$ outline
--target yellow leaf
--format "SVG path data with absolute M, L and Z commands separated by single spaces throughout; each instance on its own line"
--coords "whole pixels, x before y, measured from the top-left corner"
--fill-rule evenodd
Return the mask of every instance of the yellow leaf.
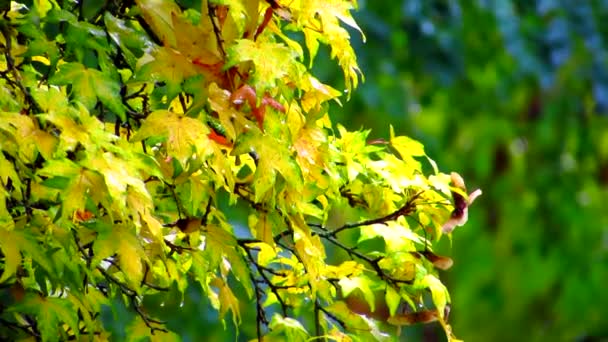
M 142 216 L 142 218 L 151 234 L 160 241 L 162 241 L 163 235 L 162 231 L 163 227 L 161 223 L 155 218 L 150 214 L 146 212 Z
M 235 326 L 239 326 L 241 321 L 239 305 L 239 301 L 233 293 L 229 286 L 221 278 L 217 277 L 210 282 L 211 286 L 218 288 L 219 292 L 220 314 L 220 319 L 223 319 L 228 310 L 232 311 L 233 319 Z
M 262 41 L 259 40 L 255 41 L 248 39 L 239 39 L 235 43 L 228 51 L 228 66 L 233 66 L 243 62 L 250 61 L 254 64 L 253 83 L 258 90 L 263 91 L 276 87 L 278 81 L 284 77 L 289 76 L 293 79 L 298 79 L 305 72 L 305 68 L 301 63 L 297 62 L 297 53 L 283 44 L 274 42 Z
M 174 1 L 168 0 L 136 0 L 136 3 L 141 10 L 145 21 L 149 24 L 153 31 L 157 36 L 165 45 L 174 46 L 176 45 L 176 33 L 173 26 L 172 14 L 177 13 L 181 13 L 180 9 Z
M 316 297 L 317 285 L 321 279 L 322 271 L 325 266 L 325 251 L 322 243 L 318 235 L 312 236 L 308 227 L 301 216 L 299 215 L 292 217 L 292 227 L 294 235 L 295 248 L 308 276 L 308 280 L 311 288 L 311 297 Z
M 168 91 L 168 97 L 171 99 L 177 95 L 181 89 L 181 83 L 187 78 L 197 75 L 199 71 L 197 67 L 184 53 L 167 46 L 155 47 L 150 54 L 143 55 L 138 61 L 135 79 L 143 81 L 163 81 L 167 83 Z
M 415 140 L 405 136 L 395 136 L 394 130 L 391 124 L 390 129 L 390 145 L 397 150 L 402 159 L 405 161 L 410 158 L 416 156 L 425 156 L 424 148 L 423 144 Z
M 22 258 L 21 257 L 19 246 L 16 239 L 14 231 L 10 231 L 0 228 L 0 249 L 4 255 L 4 269 L 2 275 L 0 279 L 0 283 L 2 283 L 8 279 L 16 273 L 18 267 L 21 263 Z
M 311 181 L 321 181 L 325 178 L 323 169 L 324 170 L 328 162 L 327 159 L 327 136 L 321 128 L 315 126 L 307 127 L 301 129 L 294 143 L 294 147 L 297 153 L 296 158 L 304 176 Z
M 195 26 L 188 22 L 186 18 L 179 16 L 174 12 L 172 15 L 172 21 L 175 32 L 176 40 L 176 44 L 175 48 L 182 54 L 186 56 L 190 61 L 200 65 L 214 65 L 222 61 L 221 55 L 218 49 L 215 34 L 211 25 L 204 25 L 205 19 L 201 19 L 201 25 Z
M 209 97 L 208 99 L 210 107 L 217 113 L 221 124 L 225 131 L 227 137 L 233 141 L 236 137 L 236 133 L 234 120 L 241 124 L 242 128 L 249 124 L 248 123 L 240 112 L 234 108 L 230 100 L 231 95 L 229 91 L 221 88 L 215 83 L 211 83 L 209 86 Z
M 389 308 L 390 316 L 394 316 L 399 306 L 401 301 L 401 297 L 397 291 L 391 286 L 387 286 L 386 288 L 385 299 L 387 304 Z
M 118 241 L 114 242 L 118 244 L 116 251 L 118 255 L 119 265 L 127 281 L 136 288 L 138 288 L 143 277 L 143 265 L 142 258 L 144 254 L 141 246 L 138 240 L 131 234 L 125 232 L 117 234 Z
M 385 224 L 374 224 L 361 227 L 361 235 L 358 241 L 368 240 L 377 237 L 381 237 L 385 240 L 387 253 L 395 253 L 415 250 L 415 244 L 423 245 L 424 243 L 421 237 L 414 233 L 406 226 L 404 226 L 395 221 L 390 221 Z
M 199 158 L 203 160 L 213 152 L 213 143 L 208 138 L 209 129 L 201 121 L 176 113 L 164 110 L 159 110 L 152 113 L 147 117 L 139 131 L 132 137 L 132 141 L 137 141 L 152 137 L 165 137 L 169 155 L 173 156 L 184 166 L 189 159 Z
M 308 47 L 311 58 L 311 64 L 317 53 L 320 41 L 327 44 L 331 47 L 331 57 L 336 58 L 345 75 L 345 80 L 346 90 L 349 91 L 357 87 L 358 83 L 359 77 L 363 78 L 361 71 L 357 65 L 356 56 L 350 42 L 350 37 L 348 31 L 340 26 L 340 21 L 360 31 L 357 25 L 350 14 L 350 10 L 355 7 L 350 1 L 336 0 L 312 0 L 310 1 L 301 1 L 288 3 L 295 22 L 302 29 L 307 47 Z
M 364 268 L 363 266 L 355 261 L 350 260 L 344 262 L 338 266 L 328 265 L 325 269 L 325 276 L 328 278 L 343 278 L 356 276 L 360 275 Z
M 7 184 L 12 184 L 15 190 L 13 195 L 16 199 L 21 200 L 22 198 L 22 183 L 20 177 L 18 176 L 13 164 L 6 159 L 3 153 L 0 153 L 0 183 L 3 191 Z
M 82 168 L 79 168 L 77 174 L 72 177 L 68 187 L 61 194 L 63 202 L 62 203 L 62 215 L 64 218 L 71 217 L 74 212 L 85 208 L 86 200 L 86 196 L 90 196 L 96 203 L 103 203 L 108 206 L 108 202 L 104 200 L 107 193 L 107 189 L 100 174 L 93 171 Z M 89 191 L 93 189 L 96 191 Z
M 0 129 L 12 136 L 18 146 L 18 152 L 20 157 L 26 161 L 32 163 L 36 158 L 36 151 L 42 152 L 44 159 L 50 159 L 57 143 L 57 139 L 48 133 L 38 128 L 31 117 L 25 116 L 18 113 L 2 113 L 0 116 Z
M 342 94 L 337 90 L 328 85 L 322 83 L 317 79 L 309 74 L 303 81 L 302 87 L 305 93 L 301 100 L 302 108 L 305 112 L 310 112 L 312 109 L 319 110 L 322 103 L 333 99 L 341 105 L 341 103 L 338 98 Z
M 120 201 L 122 206 L 126 200 L 127 192 L 127 187 L 131 187 L 140 194 L 142 199 L 148 201 L 150 204 L 146 206 L 151 206 L 151 199 L 139 174 L 134 168 L 132 164 L 121 158 L 120 158 L 109 152 L 97 153 L 90 155 L 91 159 L 89 159 L 87 164 L 91 169 L 96 171 L 103 175 L 109 194 L 114 201 Z
M 395 253 L 388 256 L 380 260 L 379 265 L 387 274 L 394 278 L 406 281 L 410 281 L 414 279 L 416 274 L 416 265 L 420 263 L 418 259 L 417 259 L 409 253 Z
M 59 137 L 60 141 L 58 148 L 60 150 L 64 150 L 73 151 L 79 143 L 86 148 L 90 148 L 94 144 L 86 130 L 73 119 L 72 116 L 64 112 L 50 112 L 47 114 L 43 114 L 39 115 L 42 119 L 50 121 L 60 129 L 61 133 Z
M 279 250 L 278 248 L 274 248 L 270 245 L 265 243 L 258 243 L 251 245 L 260 250 L 257 255 L 258 263 L 263 266 L 267 266 L 276 260 Z
M 256 238 L 268 244 L 274 244 L 273 235 L 273 226 L 272 228 L 273 223 L 268 216 L 268 214 L 262 213 L 258 219 L 255 228 L 256 234 Z

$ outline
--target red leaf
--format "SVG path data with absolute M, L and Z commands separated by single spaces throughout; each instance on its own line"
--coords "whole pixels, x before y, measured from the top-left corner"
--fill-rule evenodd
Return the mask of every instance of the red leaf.
M 75 220 L 80 221 L 80 222 L 87 221 L 93 218 L 94 216 L 95 215 L 91 212 L 86 210 L 77 210 L 74 214 Z
M 213 129 L 210 130 L 212 131 L 208 134 L 208 138 L 223 146 L 232 147 L 232 145 L 231 143 L 226 137 L 219 134 Z
M 285 107 L 279 102 L 267 94 L 266 93 L 264 97 L 262 100 L 262 106 L 269 105 L 276 110 L 282 113 L 285 113 L 286 111 Z

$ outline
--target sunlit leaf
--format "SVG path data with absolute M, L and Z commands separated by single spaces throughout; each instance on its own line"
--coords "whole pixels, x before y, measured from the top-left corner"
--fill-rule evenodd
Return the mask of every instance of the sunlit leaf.
M 237 155 L 252 152 L 256 153 L 260 158 L 255 172 L 253 185 L 256 190 L 256 200 L 259 200 L 266 192 L 272 188 L 276 180 L 277 174 L 280 174 L 287 182 L 291 186 L 295 189 L 300 188 L 303 182 L 300 169 L 293 157 L 293 153 L 279 141 L 268 135 L 263 135 L 253 130 L 239 136 L 232 154 Z
M 206 158 L 212 151 L 212 143 L 207 136 L 209 129 L 200 121 L 183 115 L 163 110 L 159 110 L 154 112 L 147 117 L 142 126 L 135 136 L 132 137 L 132 141 L 136 141 L 146 139 L 152 137 L 161 137 L 166 139 L 167 147 L 169 154 L 175 157 L 183 166 L 190 158 Z
M 267 90 L 276 86 L 277 82 L 284 77 L 289 76 L 295 78 L 299 77 L 303 70 L 302 66 L 296 62 L 297 55 L 285 45 L 273 42 L 254 42 L 248 39 L 242 39 L 237 41 L 229 51 L 229 65 L 235 65 L 242 62 L 249 61 L 253 63 L 255 70 L 253 77 L 253 82 L 257 85 L 260 90 Z M 275 62 L 268 62 L 271 60 Z

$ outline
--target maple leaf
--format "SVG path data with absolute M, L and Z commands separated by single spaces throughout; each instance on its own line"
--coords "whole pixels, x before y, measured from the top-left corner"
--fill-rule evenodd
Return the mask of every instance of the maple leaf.
M 83 210 L 85 206 L 88 195 L 97 203 L 102 203 L 109 208 L 109 203 L 106 198 L 107 190 L 103 177 L 97 172 L 85 168 L 69 159 L 64 158 L 49 161 L 38 171 L 37 175 L 48 178 L 42 185 L 61 190 L 60 197 L 62 201 L 61 209 L 63 218 L 70 218 L 77 211 Z M 96 191 L 89 191 L 92 189 L 96 189 Z
M 179 51 L 187 57 L 191 62 L 196 61 L 200 64 L 213 65 L 222 62 L 222 58 L 216 40 L 212 25 L 208 24 L 206 20 L 201 20 L 200 24 L 196 26 L 187 21 L 189 20 L 179 16 L 175 13 L 172 13 L 172 21 L 174 29 L 176 33 L 176 40 L 175 49 Z
M 249 122 L 243 113 L 236 109 L 232 100 L 232 94 L 227 90 L 221 88 L 215 83 L 210 83 L 208 90 L 209 96 L 208 101 L 211 109 L 217 113 L 221 126 L 224 128 L 226 136 L 231 140 L 235 140 L 238 132 L 249 127 Z
M 173 27 L 172 15 L 175 13 L 182 13 L 179 7 L 175 2 L 168 0 L 136 0 L 139 9 L 141 9 L 143 17 L 150 26 L 153 31 L 163 44 L 171 46 L 175 46 L 176 42 L 175 31 Z
M 220 317 L 222 320 L 228 310 L 232 311 L 233 317 L 233 321 L 236 327 L 240 323 L 241 319 L 240 315 L 239 302 L 237 298 L 233 293 L 228 284 L 220 278 L 216 277 L 210 283 L 211 286 L 218 288 L 219 292 L 217 300 L 219 304 L 220 313 Z
M 191 158 L 200 158 L 204 159 L 213 152 L 213 142 L 208 138 L 209 128 L 200 121 L 183 115 L 165 110 L 159 110 L 150 114 L 146 119 L 137 134 L 132 137 L 132 141 L 138 141 L 146 139 L 150 137 L 161 137 L 166 138 L 167 150 L 170 155 L 175 157 L 183 166 Z
M 292 152 L 285 144 L 278 140 L 274 136 L 267 134 L 262 134 L 257 130 L 252 130 L 238 136 L 232 155 L 238 155 L 253 152 L 259 157 L 254 176 L 253 184 L 255 191 L 255 202 L 259 201 L 275 184 L 277 173 L 281 175 L 293 189 L 301 189 L 303 180 L 302 173 L 299 166 L 295 160 Z
M 39 129 L 31 117 L 25 116 L 18 113 L 1 113 L 0 131 L 4 131 L 13 139 L 15 144 L 19 146 L 18 155 L 25 161 L 31 163 L 37 158 L 37 152 L 41 153 L 45 159 L 50 159 L 57 145 L 57 139 L 46 131 Z
M 27 294 L 23 301 L 10 308 L 9 311 L 22 312 L 32 315 L 36 317 L 37 325 L 43 340 L 47 341 L 56 340 L 60 331 L 63 331 L 63 324 L 66 324 L 73 332 L 78 333 L 79 329 L 77 312 L 74 308 L 71 302 L 63 298 L 43 297 L 37 294 Z
M 252 285 L 249 281 L 249 277 L 248 268 L 243 257 L 240 253 L 240 249 L 238 248 L 236 239 L 233 234 L 229 232 L 217 225 L 209 225 L 206 230 L 205 235 L 205 252 L 209 260 L 209 267 L 213 269 L 219 266 L 224 257 L 236 278 L 240 280 L 250 298 L 254 295 Z
M 222 66 L 223 62 L 217 44 L 212 25 L 205 20 L 201 20 L 198 26 L 194 25 L 176 11 L 167 14 L 163 12 L 161 21 L 170 20 L 170 26 L 166 29 L 171 31 L 172 39 L 164 42 L 164 46 L 151 48 L 138 62 L 135 80 L 149 80 L 166 82 L 168 90 L 168 97 L 173 98 L 180 92 L 182 82 L 191 77 L 203 74 L 207 82 L 217 81 L 219 83 L 224 83 Z
M 136 30 L 128 25 L 127 21 L 118 18 L 107 12 L 104 15 L 104 21 L 110 38 L 121 48 L 127 62 L 131 68 L 135 68 L 137 61 L 137 56 L 141 54 L 144 50 L 152 45 L 152 42 L 146 36 L 141 34 Z
M 0 283 L 9 278 L 16 273 L 17 269 L 21 264 L 22 256 L 30 258 L 45 271 L 49 274 L 53 274 L 55 272 L 53 263 L 44 249 L 41 249 L 35 235 L 22 227 L 15 227 L 15 229 L 9 230 L 0 227 L 0 249 L 5 256 L 5 268 L 1 278 Z
M 350 36 L 347 30 L 340 26 L 340 21 L 362 32 L 352 17 L 350 11 L 357 5 L 347 1 L 333 0 L 326 1 L 322 0 L 309 1 L 295 2 L 289 4 L 292 15 L 297 27 L 301 29 L 304 34 L 305 42 L 308 48 L 310 55 L 310 61 L 311 65 L 318 51 L 320 41 L 328 44 L 331 48 L 331 57 L 336 58 L 345 75 L 345 83 L 347 92 L 357 87 L 359 77 L 364 78 L 357 64 L 356 56 L 350 42 Z
M 228 58 L 227 67 L 233 66 L 246 61 L 252 62 L 254 66 L 253 83 L 258 91 L 265 91 L 275 87 L 278 81 L 287 76 L 293 79 L 298 79 L 304 74 L 305 70 L 304 66 L 296 60 L 298 54 L 282 43 L 263 41 L 254 41 L 247 39 L 239 39 L 232 45 L 228 51 Z
M 134 80 L 139 81 L 161 81 L 166 83 L 167 87 L 168 98 L 174 98 L 181 90 L 181 84 L 186 78 L 197 75 L 198 71 L 195 65 L 191 63 L 187 56 L 176 50 L 170 47 L 155 47 L 150 53 L 146 54 L 138 60 L 138 65 Z
M 308 74 L 307 77 L 304 77 L 302 83 L 302 87 L 305 93 L 301 100 L 302 108 L 305 112 L 309 112 L 314 109 L 314 110 L 319 111 L 321 104 L 329 100 L 334 99 L 337 103 L 341 105 L 341 103 L 338 98 L 341 94 L 339 91 L 327 85 L 322 83 L 318 79 Z
M 139 290 L 144 270 L 143 266 L 146 261 L 146 256 L 140 241 L 135 234 L 134 228 L 123 225 L 111 225 L 107 222 L 97 221 L 94 227 L 98 233 L 93 245 L 94 256 L 91 262 L 92 265 L 96 266 L 100 265 L 102 260 L 117 255 L 116 262 L 125 279 L 134 289 Z
M 120 94 L 120 84 L 108 75 L 96 69 L 87 68 L 83 65 L 79 63 L 67 63 L 60 66 L 59 70 L 56 74 L 52 76 L 49 82 L 56 85 L 71 85 L 74 99 L 82 103 L 89 110 L 94 108 L 98 100 L 100 101 L 124 121 L 126 121 L 125 109 L 118 94 Z

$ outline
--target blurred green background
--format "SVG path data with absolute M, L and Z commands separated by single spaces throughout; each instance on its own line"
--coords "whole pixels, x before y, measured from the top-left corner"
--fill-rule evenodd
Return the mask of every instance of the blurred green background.
M 453 0 L 395 0 L 391 1 L 361 1 L 356 17 L 368 39 L 363 45 L 356 32 L 351 32 L 366 80 L 343 109 L 336 108 L 334 119 L 353 129 L 372 127 L 372 137 L 388 136 L 388 123 L 395 125 L 397 131 L 420 140 L 445 173 L 454 169 L 464 176 L 469 188 L 480 187 L 484 192 L 471 209 L 469 223 L 454 233 L 452 253 L 456 265 L 443 275 L 453 299 L 451 322 L 458 337 L 471 341 L 608 341 L 608 1 L 568 0 Z M 338 83 L 341 77 L 329 63 L 319 68 L 323 80 L 335 79 Z
M 469 223 L 455 231 L 451 253 L 456 265 L 442 275 L 452 294 L 451 322 L 458 337 L 468 341 L 608 341 L 608 0 L 405 0 L 359 1 L 358 21 L 368 40 L 363 44 L 357 31 L 351 31 L 366 81 L 342 107 L 333 107 L 333 121 L 353 129 L 372 128 L 371 137 L 387 137 L 389 123 L 400 133 L 419 139 L 444 172 L 459 171 L 471 188 L 481 187 L 484 192 L 471 209 Z M 171 327 L 186 340 L 235 340 L 235 329 L 227 319 L 226 331 L 194 286 L 183 303 L 177 298 L 161 311 Z M 324 51 L 315 60 L 318 78 L 339 88 L 343 75 Z M 404 339 L 431 341 L 445 339 L 437 325 L 407 330 Z M 255 312 L 252 304 L 244 311 L 239 341 L 255 337 Z M 130 315 L 125 309 L 105 317 L 108 322 L 114 317 L 117 332 Z

